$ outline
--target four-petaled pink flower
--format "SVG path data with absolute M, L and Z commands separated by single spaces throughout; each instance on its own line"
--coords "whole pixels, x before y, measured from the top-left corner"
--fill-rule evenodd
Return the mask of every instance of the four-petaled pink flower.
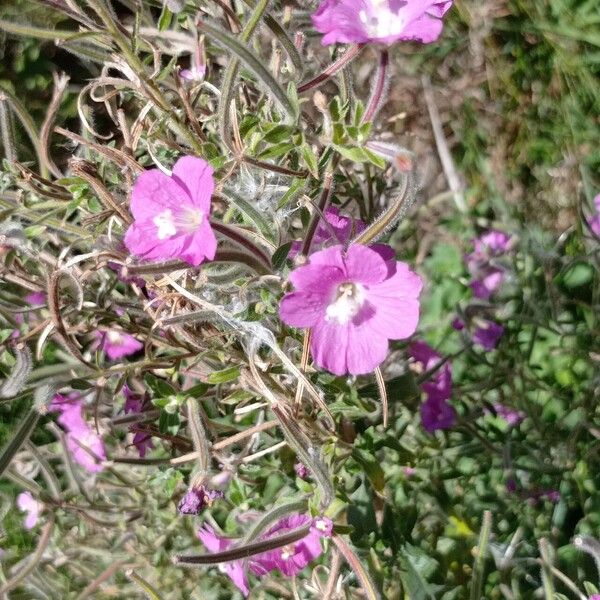
M 355 235 L 360 234 L 367 226 L 361 219 L 340 215 L 339 208 L 335 206 L 330 206 L 324 211 L 323 216 L 325 218 L 320 220 L 311 243 L 311 252 L 317 251 L 329 246 L 338 244 L 345 245 Z M 301 251 L 303 243 L 300 241 L 293 242 L 288 256 L 292 259 Z
M 421 419 L 424 429 L 430 433 L 438 430 L 447 429 L 453 426 L 456 420 L 456 411 L 449 402 L 452 392 L 451 362 L 447 361 L 421 386 L 428 397 L 421 405 Z M 442 358 L 436 351 L 424 342 L 417 341 L 410 345 L 410 354 L 425 372 L 432 370 L 441 362 Z
M 174 165 L 172 175 L 168 176 L 158 169 L 147 170 L 139 176 L 134 184 L 131 196 L 131 211 L 135 219 L 125 235 L 125 245 L 133 254 L 149 260 L 179 258 L 191 265 L 197 266 L 205 260 L 212 260 L 215 255 L 217 242 L 209 222 L 211 207 L 211 199 L 214 189 L 213 169 L 205 160 L 187 155 L 179 159 Z
M 377 43 L 389 45 L 400 40 L 430 43 L 438 39 L 443 29 L 442 18 L 452 5 L 452 0 L 322 0 L 318 10 L 311 16 L 316 30 L 323 34 L 322 45 L 328 45 L 338 43 Z
M 149 407 L 149 398 L 144 395 L 138 394 L 131 390 L 126 383 L 122 390 L 125 397 L 124 413 L 140 413 Z M 153 449 L 154 445 L 150 434 L 142 430 L 138 424 L 134 424 L 130 426 L 129 430 L 134 433 L 133 444 L 138 451 L 140 457 L 144 458 L 148 450 Z
M 19 494 L 16 500 L 17 507 L 22 511 L 26 513 L 26 516 L 24 522 L 24 527 L 29 530 L 33 528 L 37 523 L 41 509 L 44 506 L 34 498 L 30 492 L 26 491 Z
M 419 296 L 422 286 L 421 278 L 404 263 L 395 260 L 391 248 L 385 246 L 372 248 L 352 243 L 345 253 L 341 244 L 310 255 L 309 263 L 294 270 L 289 277 L 296 290 L 283 298 L 280 305 L 280 317 L 288 326 L 311 329 L 311 352 L 315 364 L 337 375 L 370 373 L 384 361 L 388 353 L 389 340 L 405 339 L 414 333 L 419 319 Z
M 66 429 L 66 445 L 74 460 L 89 472 L 99 472 L 103 470 L 102 462 L 106 459 L 105 449 L 102 439 L 86 422 L 83 417 L 83 404 L 82 400 L 73 395 L 67 397 L 57 394 L 50 405 L 50 411 L 57 411 L 61 413 L 57 420 Z
M 111 329 L 109 330 L 96 332 L 96 346 L 105 352 L 110 360 L 117 360 L 133 354 L 144 348 L 144 344 L 130 334 L 118 329 Z
M 474 240 L 474 251 L 464 258 L 472 278 L 471 285 L 474 297 L 487 300 L 502 286 L 505 279 L 505 269 L 495 263 L 495 259 L 506 253 L 511 248 L 511 241 L 508 235 L 502 231 L 491 230 Z
M 323 517 L 312 518 L 303 514 L 294 514 L 283 518 L 261 536 L 260 540 L 265 540 L 279 536 L 310 523 L 310 529 L 307 535 L 294 543 L 250 557 L 246 561 L 236 560 L 221 564 L 220 567 L 227 575 L 246 597 L 250 592 L 247 574 L 247 570 L 256 575 L 261 576 L 278 569 L 285 576 L 295 576 L 322 553 L 320 538 L 331 536 L 333 525 L 330 519 Z M 198 532 L 198 536 L 206 548 L 212 553 L 221 552 L 234 547 L 236 539 L 219 537 L 209 525 L 205 524 Z

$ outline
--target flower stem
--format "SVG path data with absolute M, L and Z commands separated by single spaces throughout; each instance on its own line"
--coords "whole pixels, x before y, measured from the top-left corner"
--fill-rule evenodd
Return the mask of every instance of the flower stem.
M 318 210 L 315 210 L 313 214 L 302 246 L 301 253 L 304 257 L 309 254 L 311 245 L 321 217 L 330 199 L 333 189 L 333 173 L 331 172 L 326 173 L 321 195 L 317 206 Z
M 354 239 L 351 243 L 355 243 L 367 245 L 375 241 L 380 237 L 399 220 L 404 216 L 413 204 L 416 198 L 417 188 L 415 181 L 415 176 L 412 172 L 403 177 L 402 187 L 400 191 L 392 201 L 389 207 L 366 229 Z
M 389 54 L 388 50 L 384 48 L 380 52 L 378 69 L 376 82 L 374 87 L 365 112 L 362 119 L 362 123 L 371 122 L 381 107 L 389 75 Z
M 311 89 L 318 87 L 324 83 L 346 66 L 355 58 L 359 55 L 365 44 L 357 44 L 352 46 L 339 58 L 335 61 L 316 77 L 303 84 L 298 87 L 298 93 L 303 93 Z

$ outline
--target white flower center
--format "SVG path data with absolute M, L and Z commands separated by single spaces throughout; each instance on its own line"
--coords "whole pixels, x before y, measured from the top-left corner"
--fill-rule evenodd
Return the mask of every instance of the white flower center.
M 281 558 L 284 560 L 288 560 L 295 555 L 295 546 L 293 545 L 287 545 L 289 546 L 284 546 L 281 550 Z
M 186 207 L 180 214 L 174 215 L 171 209 L 167 209 L 155 216 L 152 220 L 157 229 L 157 236 L 159 240 L 167 239 L 181 233 L 191 233 L 197 230 L 200 226 L 204 217 L 204 213 L 200 210 L 192 207 Z
M 177 233 L 177 230 L 174 221 L 172 210 L 168 209 L 161 213 L 160 213 L 153 218 L 153 222 L 157 228 L 157 237 L 161 240 L 171 237 Z
M 109 331 L 107 334 L 108 342 L 114 345 L 119 345 L 123 343 L 123 341 L 121 333 L 117 331 Z
M 364 26 L 368 36 L 371 38 L 382 38 L 399 33 L 403 30 L 406 25 L 405 21 L 397 12 L 393 12 L 389 7 L 389 0 L 369 0 L 370 9 L 363 9 L 359 11 L 359 17 Z
M 315 525 L 316 529 L 322 532 L 326 532 L 328 528 L 328 524 L 323 519 L 319 519 L 315 521 Z
M 357 315 L 364 303 L 365 299 L 365 288 L 360 284 L 351 282 L 347 282 L 338 286 L 334 300 L 327 306 L 326 313 L 326 321 L 337 321 L 338 324 L 342 325 L 346 324 Z

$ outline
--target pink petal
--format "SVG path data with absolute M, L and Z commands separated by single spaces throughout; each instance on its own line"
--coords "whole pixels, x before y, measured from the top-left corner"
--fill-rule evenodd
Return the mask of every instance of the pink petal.
M 206 260 L 213 260 L 215 256 L 217 247 L 217 241 L 213 231 L 206 217 L 205 217 L 199 229 L 194 233 L 186 237 L 186 243 L 182 249 L 180 256 L 183 260 L 193 266 L 197 266 Z
M 381 282 L 388 276 L 388 268 L 384 259 L 378 252 L 366 246 L 358 244 L 351 244 L 348 249 L 345 258 L 346 267 L 348 276 L 352 281 L 370 285 Z
M 414 333 L 418 324 L 419 316 L 419 304 L 418 297 L 422 288 L 422 281 L 420 277 L 409 269 L 405 263 L 397 262 L 396 272 L 394 276 L 381 283 L 369 287 L 368 296 L 369 302 L 375 306 L 376 310 L 371 322 L 372 329 L 382 335 L 386 335 L 388 339 L 405 339 Z
M 343 256 L 343 246 L 339 245 L 335 245 L 311 254 L 309 258 L 309 265 L 321 265 L 329 267 L 336 267 L 341 270 L 344 276 L 347 274 L 345 262 Z
M 310 264 L 298 268 L 291 272 L 289 276 L 289 281 L 293 284 L 297 291 L 306 291 L 317 294 L 326 295 L 333 293 L 333 288 L 346 279 L 345 271 L 337 267 L 313 262 L 313 257 L 316 255 L 311 255 L 311 260 Z M 320 254 L 329 250 L 325 250 L 315 254 Z
M 192 200 L 186 188 L 178 184 L 176 180 L 164 174 L 158 169 L 151 169 L 140 174 L 137 178 L 132 189 L 130 207 L 132 213 L 137 221 L 151 221 L 158 214 L 168 209 L 179 209 L 182 204 L 191 204 Z
M 311 354 L 316 365 L 334 374 L 339 376 L 347 374 L 348 370 L 346 356 L 348 345 L 349 335 L 349 330 L 352 326 L 351 324 L 339 325 L 322 320 L 313 327 L 311 338 Z
M 213 168 L 203 159 L 191 156 L 184 156 L 177 161 L 173 168 L 173 177 L 177 183 L 186 189 L 193 205 L 203 211 L 205 215 L 210 214 L 211 203 L 211 199 L 214 189 Z
M 189 236 L 185 235 L 176 235 L 160 241 L 157 236 L 157 226 L 150 220 L 146 221 L 134 222 L 129 228 L 126 233 L 124 241 L 126 246 L 130 252 L 135 255 L 150 260 L 164 260 L 178 258 L 181 254 L 182 250 L 186 244 Z
M 370 321 L 358 327 L 350 325 L 348 331 L 348 343 L 346 354 L 347 371 L 353 375 L 361 375 L 373 372 L 378 366 L 382 364 L 388 355 L 389 347 L 388 337 L 384 334 L 379 334 L 372 329 Z
M 327 298 L 320 293 L 293 292 L 285 296 L 282 300 L 280 304 L 279 314 L 282 321 L 292 327 L 302 328 L 307 327 L 312 327 L 324 318 L 325 312 L 327 308 Z
M 424 43 L 430 43 L 436 41 L 442 33 L 443 23 L 440 19 L 424 14 L 422 17 L 409 24 L 402 32 L 401 39 L 408 40 L 415 40 Z

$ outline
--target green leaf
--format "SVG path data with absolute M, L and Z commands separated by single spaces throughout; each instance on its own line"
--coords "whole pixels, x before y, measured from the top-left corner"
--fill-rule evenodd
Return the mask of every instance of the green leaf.
M 219 371 L 214 372 L 209 375 L 207 379 L 209 383 L 214 384 L 220 384 L 232 381 L 238 378 L 240 374 L 240 370 L 239 366 L 232 366 Z
M 319 179 L 319 174 L 318 161 L 317 157 L 310 146 L 305 142 L 304 142 L 301 148 L 302 156 L 309 171 L 314 178 Z
M 165 31 L 170 27 L 173 15 L 173 14 L 166 5 L 163 8 L 162 14 L 160 15 L 158 23 L 158 27 L 159 31 Z
M 205 395 L 211 385 L 204 383 L 199 383 L 183 392 L 186 396 L 190 396 L 194 398 L 199 398 Z
M 271 260 L 274 270 L 277 271 L 281 269 L 284 265 L 289 253 L 293 242 L 286 242 L 277 249 L 273 255 Z
M 428 582 L 428 578 L 432 576 L 438 568 L 438 563 L 433 559 L 427 555 L 420 549 L 411 545 L 407 544 L 403 546 L 400 560 L 402 568 L 401 573 L 401 579 L 404 586 L 406 596 L 412 600 L 436 600 L 438 594 L 444 587 L 440 585 L 435 585 Z
M 352 451 L 352 456 L 361 466 L 376 491 L 382 491 L 385 484 L 385 475 L 380 462 L 375 456 L 355 446 Z
M 176 390 L 166 381 L 155 376 L 147 372 L 144 376 L 144 380 L 146 384 L 157 397 L 165 398 L 176 394 Z
M 342 146 L 335 144 L 334 147 L 337 152 L 344 157 L 355 162 L 370 162 L 370 158 L 364 148 L 356 147 L 348 147 Z
M 172 413 L 165 410 L 163 410 L 160 415 L 159 420 L 159 431 L 164 434 L 175 435 L 178 433 L 180 426 L 180 417 L 179 412 Z

